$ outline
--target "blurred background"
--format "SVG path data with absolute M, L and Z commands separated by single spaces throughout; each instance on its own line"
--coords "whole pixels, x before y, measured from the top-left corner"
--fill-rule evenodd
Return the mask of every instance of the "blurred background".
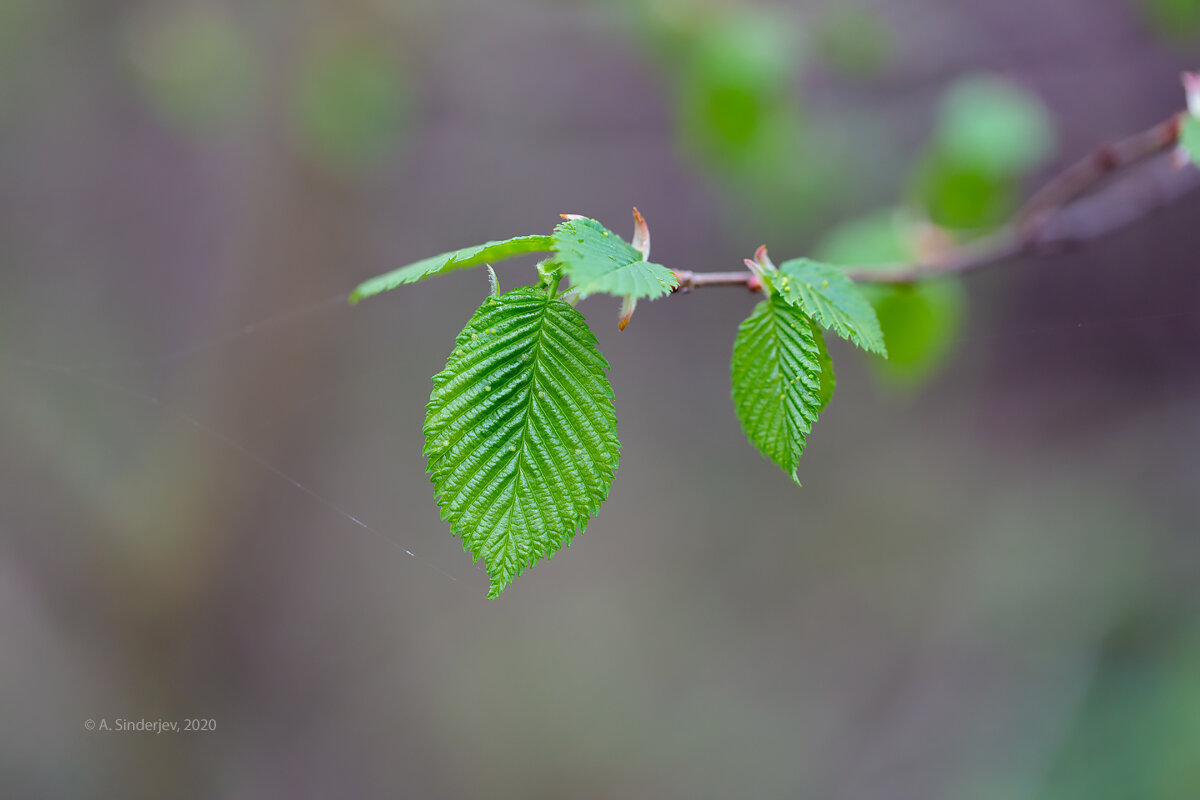
M 635 203 L 650 221 L 656 261 L 677 269 L 733 270 L 764 241 L 777 260 L 812 253 L 844 264 L 913 257 L 933 239 L 973 236 L 1006 219 L 1039 182 L 1103 142 L 1145 129 L 1183 106 L 1179 70 L 1200 66 L 1200 0 L 797 0 L 752 3 L 712 0 L 378 0 L 275 2 L 0 0 L 0 795 L 6 798 L 492 797 L 497 798 L 1200 798 L 1200 193 L 1070 256 L 1013 263 L 963 280 L 873 293 L 895 359 L 886 365 L 832 341 L 840 385 L 800 464 L 801 490 L 748 444 L 733 413 L 727 374 L 733 335 L 756 298 L 721 288 L 645 303 L 621 335 L 612 298 L 582 303 L 609 359 L 625 453 L 608 503 L 584 535 L 489 602 L 486 577 L 439 520 L 420 450 L 424 404 L 458 330 L 489 289 L 482 271 L 458 273 L 348 307 L 343 295 L 361 280 L 431 254 L 509 235 L 549 232 L 561 211 L 590 215 L 628 236 Z M 87 732 L 86 720 L 216 720 L 208 733 Z M 500 265 L 502 289 L 532 280 L 531 262 Z M 1157 163 L 1146 169 L 1157 182 L 1191 178 Z

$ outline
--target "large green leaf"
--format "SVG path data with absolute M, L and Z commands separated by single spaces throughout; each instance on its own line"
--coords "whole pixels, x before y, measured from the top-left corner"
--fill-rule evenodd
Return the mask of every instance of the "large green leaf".
M 646 261 L 638 250 L 594 220 L 585 218 L 572 218 L 556 226 L 553 238 L 553 248 L 557 253 L 556 259 L 582 299 L 592 294 L 603 293 L 635 299 L 660 297 L 670 293 L 678 284 L 673 271 L 663 266 Z
M 611 486 L 620 453 L 611 390 L 605 371 L 608 367 L 583 316 L 568 303 L 548 297 L 543 289 L 525 287 L 485 301 L 460 334 L 446 368 L 435 377 L 425 425 L 425 453 L 442 515 L 476 560 L 483 558 L 491 579 L 490 597 L 495 597 L 525 569 L 566 545 L 597 511 Z
M 359 285 L 351 294 L 349 299 L 351 304 L 368 297 L 397 288 L 402 285 L 414 283 L 428 277 L 531 253 L 552 251 L 552 238 L 548 236 L 531 235 L 504 240 L 488 242 L 482 245 L 462 249 L 427 258 L 371 279 Z
M 801 310 L 773 292 L 769 297 L 758 304 L 750 317 L 741 324 L 735 341 L 731 366 L 732 392 L 736 412 L 748 437 L 764 456 L 772 460 L 797 482 L 796 470 L 808 433 L 833 393 L 832 368 L 820 333 Z
M 775 294 L 796 306 L 826 329 L 833 331 L 864 349 L 886 357 L 887 351 L 874 309 L 861 292 L 841 269 L 832 265 L 805 259 L 796 259 L 782 263 L 777 271 L 768 271 L 765 276 Z

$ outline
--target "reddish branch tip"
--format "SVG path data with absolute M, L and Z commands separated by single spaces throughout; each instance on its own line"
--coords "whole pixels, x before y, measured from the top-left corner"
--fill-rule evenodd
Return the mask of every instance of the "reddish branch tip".
M 1116 168 L 1120 163 L 1118 154 L 1115 148 L 1110 144 L 1106 144 L 1097 150 L 1095 156 L 1097 167 L 1103 171 L 1110 171 Z
M 645 219 L 635 206 L 633 212 L 635 223 L 633 236 L 631 242 L 632 246 L 641 254 L 643 260 L 648 260 L 650 252 L 650 233 Z
M 760 278 L 756 275 L 752 275 L 748 279 L 746 284 L 749 291 L 754 292 L 762 291 L 762 283 Z
M 1176 143 L 1179 139 L 1185 114 L 1180 113 L 1175 115 L 1166 123 L 1164 132 L 1165 140 L 1168 145 Z

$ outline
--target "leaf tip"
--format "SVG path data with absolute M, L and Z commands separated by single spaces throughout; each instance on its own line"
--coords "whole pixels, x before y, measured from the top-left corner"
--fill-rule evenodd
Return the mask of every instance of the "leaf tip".
M 764 269 L 773 271 L 777 269 L 776 265 L 772 262 L 768 254 L 767 247 L 763 244 L 756 249 L 754 256 L 754 260 L 758 265 Z
M 1187 104 L 1189 112 L 1192 116 L 1200 118 L 1200 72 L 1188 72 L 1186 71 L 1181 74 L 1181 80 L 1185 90 L 1187 98 Z
M 649 260 L 650 248 L 650 233 L 645 219 L 636 206 L 633 209 L 633 213 L 635 224 L 633 236 L 631 242 L 632 246 L 642 255 L 643 260 Z
M 623 331 L 631 319 L 637 304 L 637 300 L 632 296 L 625 296 L 622 301 L 618 323 L 618 330 Z
M 495 299 L 499 294 L 498 280 L 493 268 L 490 264 L 486 265 L 490 287 L 490 296 Z

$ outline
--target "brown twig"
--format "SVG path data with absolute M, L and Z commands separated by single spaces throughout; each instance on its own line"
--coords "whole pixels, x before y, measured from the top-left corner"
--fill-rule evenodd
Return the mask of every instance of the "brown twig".
M 1106 234 L 1148 214 L 1176 197 L 1178 193 L 1162 193 L 1141 199 L 1137 208 L 1122 214 L 1109 215 L 1110 224 L 1093 226 L 1086 231 L 1051 230 L 1051 224 L 1063 211 L 1094 191 L 1110 176 L 1168 151 L 1177 144 L 1184 112 L 1179 112 L 1152 127 L 1121 141 L 1103 146 L 1054 177 L 1030 198 L 1009 223 L 994 232 L 976 240 L 942 249 L 934 256 L 922 261 L 846 268 L 847 275 L 855 281 L 877 283 L 905 283 L 977 270 L 1026 255 L 1043 255 Z M 702 272 L 678 271 L 679 291 L 716 286 L 742 286 L 754 292 L 762 289 L 758 279 L 750 272 Z

